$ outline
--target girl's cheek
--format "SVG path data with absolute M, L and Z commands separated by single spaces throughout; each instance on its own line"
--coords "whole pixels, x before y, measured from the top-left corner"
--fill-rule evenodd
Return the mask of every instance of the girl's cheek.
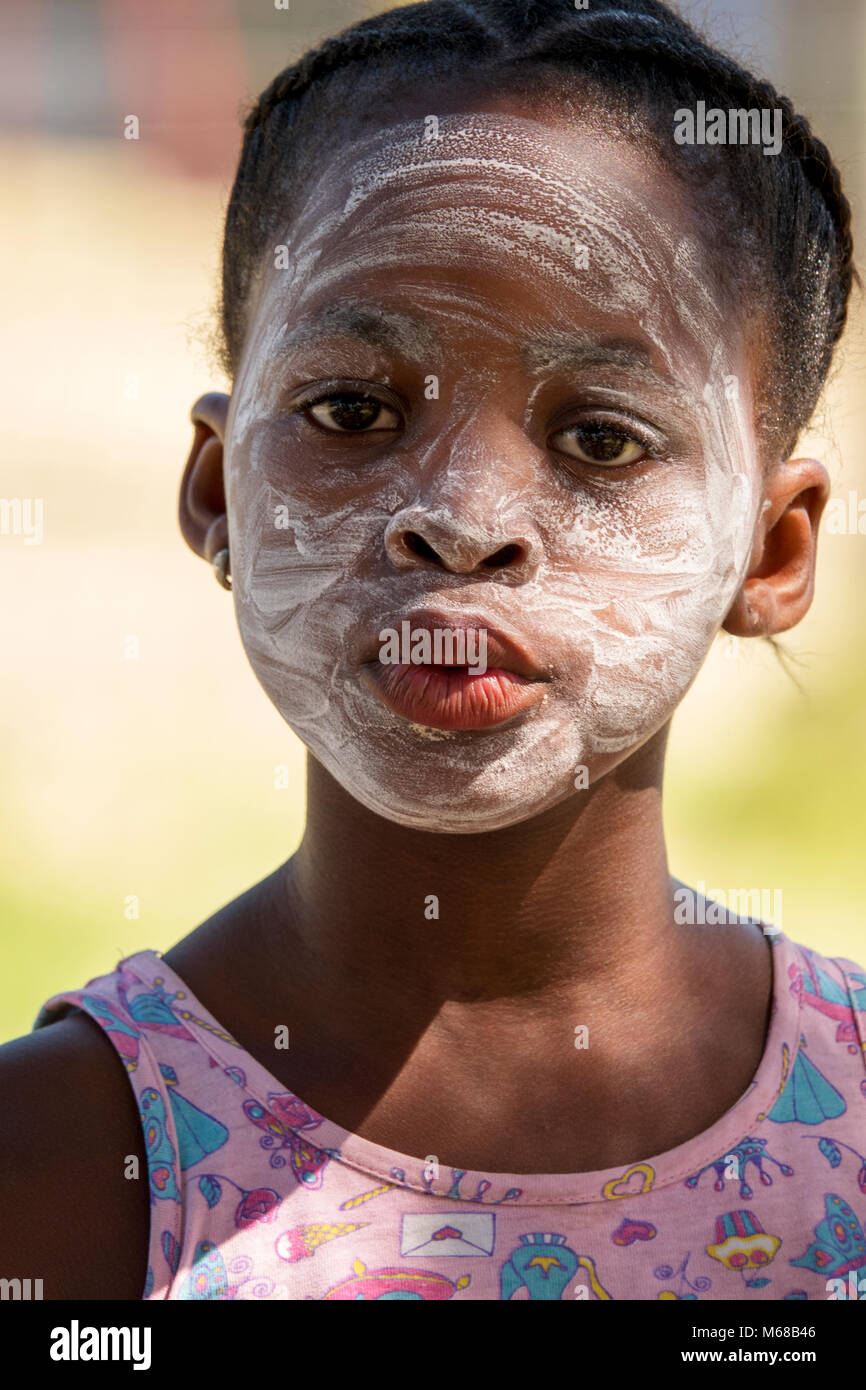
M 292 493 L 262 480 L 247 490 L 240 511 L 239 533 L 232 549 L 233 580 L 238 600 L 265 621 L 282 614 L 287 617 L 324 600 L 333 587 L 354 582 L 380 540 L 388 517 L 383 498 L 359 506 L 354 498 L 323 514 L 304 507 Z
M 669 718 L 694 679 L 740 583 L 753 522 L 754 491 L 749 473 L 734 473 L 716 457 L 710 458 L 704 474 L 657 470 L 630 491 L 627 487 L 580 507 L 570 527 L 561 529 L 560 561 L 549 576 L 544 597 L 548 631 L 558 634 L 562 669 L 569 673 L 563 682 L 564 702 L 583 738 L 585 756 L 620 753 L 638 745 Z
M 340 698 L 331 686 L 345 666 L 348 634 L 358 621 L 364 569 L 380 544 L 394 487 L 382 478 L 376 490 L 360 500 L 348 478 L 338 486 L 332 479 L 328 488 L 273 482 L 281 469 L 260 467 L 231 471 L 230 530 L 234 598 L 240 635 L 253 670 L 281 715 L 316 752 L 322 752 L 310 731 L 330 727 L 339 721 Z

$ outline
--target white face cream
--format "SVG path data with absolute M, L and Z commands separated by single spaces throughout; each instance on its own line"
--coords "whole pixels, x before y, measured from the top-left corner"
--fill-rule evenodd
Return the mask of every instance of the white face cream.
M 442 116 L 437 140 L 425 142 L 423 121 L 391 127 L 342 150 L 319 177 L 285 235 L 289 269 L 265 267 L 229 413 L 226 466 L 233 587 L 241 638 L 257 676 L 284 719 L 340 784 L 368 808 L 404 825 L 458 834 L 495 829 L 529 818 L 576 792 L 575 768 L 585 766 L 591 785 L 663 727 L 693 680 L 745 574 L 761 492 L 749 376 L 737 325 L 702 271 L 713 228 L 698 229 L 675 180 L 632 145 L 605 133 L 491 113 Z M 506 723 L 488 729 L 434 733 L 389 711 L 361 679 L 359 662 L 378 633 L 421 607 L 473 616 L 530 646 L 549 676 L 544 699 Z M 346 392 L 352 382 L 409 407 L 402 427 L 375 442 L 326 433 L 294 410 L 311 383 Z M 550 447 L 552 433 L 599 414 L 622 432 L 636 421 L 649 437 L 647 461 L 626 469 L 588 467 Z M 343 310 L 361 304 L 391 315 L 392 345 L 349 337 Z M 398 542 L 407 531 L 421 535 L 441 562 L 406 555 Z M 518 543 L 520 563 L 485 569 L 483 558 Z M 334 326 L 326 339 L 315 333 L 329 314 Z M 424 394 L 435 375 L 439 396 Z

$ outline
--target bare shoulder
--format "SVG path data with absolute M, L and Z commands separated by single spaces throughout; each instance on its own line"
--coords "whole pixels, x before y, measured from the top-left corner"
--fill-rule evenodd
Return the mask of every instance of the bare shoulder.
M 81 1013 L 73 1013 L 49 1026 L 0 1047 L 0 1203 L 0 1278 L 42 1279 L 44 1299 L 141 1299 L 146 1278 L 150 1212 L 146 1157 L 135 1097 L 119 1057 L 98 1025 Z M 135 1181 L 123 1176 L 128 1155 L 138 1155 L 140 1177 Z
M 136 1099 L 120 1057 L 98 1024 L 82 1012 L 72 1012 L 58 1021 L 0 1047 L 0 1278 L 42 1279 L 44 1299 L 142 1299 L 147 1272 L 150 1219 L 150 1195 L 144 1139 Z M 162 958 L 220 1018 L 250 966 L 253 945 L 280 883 L 276 873 L 230 903 L 189 934 Z M 138 1156 L 139 1179 L 126 1178 L 128 1156 Z M 237 1021 L 242 1032 L 254 1026 L 243 1011 Z M 255 975 L 241 997 L 256 998 Z

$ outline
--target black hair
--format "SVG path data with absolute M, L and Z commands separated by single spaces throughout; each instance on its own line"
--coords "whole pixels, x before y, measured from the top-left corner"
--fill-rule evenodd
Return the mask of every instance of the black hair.
M 229 378 L 236 374 L 246 333 L 250 291 L 277 229 L 285 226 L 303 198 L 304 181 L 342 140 L 368 122 L 385 123 L 389 112 L 422 93 L 441 111 L 443 92 L 468 88 L 476 104 L 487 91 L 535 97 L 551 91 L 565 110 L 572 91 L 608 105 L 635 137 L 650 144 L 675 174 L 687 180 L 692 196 L 706 214 L 714 266 L 741 314 L 760 315 L 761 373 L 757 427 L 772 457 L 785 458 L 815 409 L 844 325 L 854 270 L 850 207 L 830 153 L 788 99 L 715 48 L 660 0 L 590 0 L 588 9 L 576 9 L 571 0 L 426 0 L 361 21 L 309 52 L 273 80 L 246 115 L 240 161 L 226 212 L 220 312 L 221 360 Z M 674 112 L 701 101 L 712 107 L 782 111 L 782 152 L 767 158 L 759 145 L 678 146 L 673 140 Z

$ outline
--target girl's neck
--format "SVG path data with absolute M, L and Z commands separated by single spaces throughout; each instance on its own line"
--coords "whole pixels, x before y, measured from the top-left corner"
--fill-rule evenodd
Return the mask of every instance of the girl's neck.
M 438 835 L 403 827 L 368 810 L 347 794 L 313 757 L 308 760 L 308 826 L 299 850 L 283 870 L 292 934 L 330 978 L 395 980 L 408 1007 L 420 1003 L 551 997 L 580 981 L 597 982 L 674 950 L 682 928 L 675 928 L 661 813 L 661 784 L 666 733 L 665 729 L 596 788 L 579 792 L 543 815 L 499 831 L 465 835 Z

